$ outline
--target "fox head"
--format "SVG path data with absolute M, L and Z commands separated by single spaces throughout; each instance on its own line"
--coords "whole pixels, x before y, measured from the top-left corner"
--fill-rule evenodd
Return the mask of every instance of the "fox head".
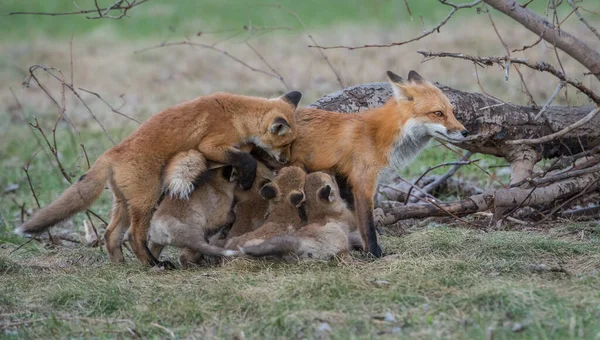
M 390 82 L 399 111 L 403 113 L 403 117 L 409 118 L 404 123 L 404 133 L 408 136 L 416 140 L 426 139 L 434 137 L 451 142 L 459 142 L 465 139 L 469 132 L 456 118 L 454 114 L 454 109 L 448 98 L 443 94 L 441 90 L 431 83 L 422 78 L 417 72 L 411 70 L 408 75 L 408 79 L 406 80 L 390 71 L 387 71 L 388 80 Z
M 307 175 L 305 187 L 306 199 L 306 212 L 309 219 L 312 219 L 320 217 L 332 217 L 332 214 L 337 215 L 345 206 L 345 204 L 341 198 L 339 193 L 339 189 L 334 178 L 325 172 L 314 172 Z
M 280 97 L 270 100 L 271 107 L 264 117 L 262 125 L 260 128 L 260 133 L 252 142 L 266 152 L 281 164 L 287 164 L 291 158 L 291 143 L 296 139 L 296 125 L 294 112 L 302 96 L 300 92 L 296 91 L 292 91 Z
M 279 204 L 289 205 L 298 208 L 304 203 L 306 197 L 304 191 L 304 187 L 306 179 L 306 172 L 299 167 L 293 166 L 282 168 L 276 176 L 273 182 L 265 184 L 260 190 L 260 195 L 265 199 L 270 201 L 272 206 Z

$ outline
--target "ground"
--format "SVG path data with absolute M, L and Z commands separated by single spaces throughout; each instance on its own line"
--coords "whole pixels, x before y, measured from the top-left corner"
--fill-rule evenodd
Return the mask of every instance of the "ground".
M 353 260 L 306 264 L 286 264 L 238 259 L 214 267 L 162 272 L 140 266 L 130 254 L 125 265 L 111 265 L 104 250 L 80 245 L 47 246 L 35 241 L 18 248 L 26 239 L 14 236 L 11 231 L 38 206 L 23 168 L 28 164 L 31 185 L 41 205 L 49 203 L 68 185 L 42 136 L 26 123 L 38 119 L 69 178 L 77 178 L 88 169 L 86 155 L 91 160 L 135 129 L 137 123 L 112 111 L 100 100 L 80 88 L 96 92 L 121 113 L 141 121 L 161 109 L 196 96 L 220 90 L 273 97 L 293 88 L 304 92 L 303 106 L 343 86 L 385 80 L 386 69 L 404 75 L 413 68 L 425 77 L 465 91 L 487 91 L 507 101 L 528 104 L 514 71 L 507 83 L 501 68 L 475 69 L 471 63 L 447 60 L 422 61 L 416 50 L 460 52 L 482 55 L 501 55 L 505 53 L 484 11 L 464 13 L 436 33 L 415 43 L 393 48 L 325 51 L 342 84 L 316 49 L 309 47 L 308 31 L 318 44 L 351 46 L 405 40 L 421 34 L 420 15 L 428 28 L 450 11 L 447 7 L 411 0 L 412 20 L 402 1 L 376 1 L 373 6 L 363 6 L 363 1 L 328 1 L 325 7 L 322 2 L 276 1 L 295 12 L 306 25 L 306 31 L 289 11 L 238 1 L 219 6 L 210 1 L 162 2 L 154 0 L 135 9 L 121 21 L 63 17 L 9 16 L 0 21 L 0 79 L 0 190 L 0 334 L 7 337 L 123 337 L 293 338 L 475 338 L 599 338 L 600 254 L 597 224 L 559 221 L 540 228 L 499 230 L 488 225 L 477 230 L 463 224 L 408 222 L 400 228 L 388 229 L 381 240 L 387 256 L 376 262 L 356 253 Z M 52 131 L 61 110 L 34 82 L 28 88 L 21 85 L 33 64 L 57 67 L 80 94 L 92 113 L 67 90 L 63 99 L 60 83 L 39 70 L 34 73 L 69 117 L 56 123 L 56 146 Z M 430 166 L 459 158 L 436 142 L 401 174 L 413 179 Z M 495 23 L 511 50 L 534 43 L 537 38 L 493 12 Z M 543 104 L 557 84 L 553 78 L 521 69 L 537 104 Z M 2 2 L 0 11 L 73 11 L 72 3 L 55 0 L 34 6 L 21 1 Z M 140 52 L 147 47 L 186 40 L 213 45 L 263 72 L 257 72 L 213 49 L 176 46 Z M 479 166 L 507 183 L 508 174 L 505 160 L 476 154 Z M 456 175 L 485 189 L 499 185 L 476 166 L 467 166 Z M 79 240 L 85 215 L 81 214 L 51 232 Z M 542 43 L 519 56 L 555 63 L 556 56 L 552 47 Z M 575 20 L 563 26 L 598 48 L 600 44 L 586 29 Z M 91 209 L 108 220 L 111 197 L 106 192 Z M 559 52 L 564 68 L 576 78 L 584 72 L 576 62 Z M 570 90 L 568 98 L 558 98 L 556 103 L 587 104 L 584 97 Z M 535 0 L 531 5 L 542 14 L 545 2 Z M 589 10 L 600 11 L 599 3 L 584 1 Z M 593 88 L 600 86 L 589 76 L 584 80 Z M 78 6 L 87 8 L 93 1 L 78 1 Z M 94 218 L 101 235 L 105 227 Z

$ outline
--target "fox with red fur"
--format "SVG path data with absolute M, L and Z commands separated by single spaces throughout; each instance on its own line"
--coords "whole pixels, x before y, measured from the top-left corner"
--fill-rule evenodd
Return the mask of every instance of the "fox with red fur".
M 364 248 L 378 258 L 382 255 L 376 236 L 373 213 L 375 193 L 379 178 L 387 173 L 396 171 L 409 163 L 428 143 L 432 137 L 454 142 L 463 140 L 469 133 L 464 126 L 455 118 L 453 108 L 448 98 L 434 85 L 424 79 L 414 71 L 410 71 L 407 81 L 389 70 L 387 74 L 393 90 L 393 96 L 384 106 L 355 114 L 346 114 L 306 108 L 297 110 L 296 119 L 298 134 L 292 146 L 292 165 L 303 166 L 308 172 L 327 170 L 332 170 L 338 178 L 345 179 L 352 190 L 355 213 L 363 242 Z

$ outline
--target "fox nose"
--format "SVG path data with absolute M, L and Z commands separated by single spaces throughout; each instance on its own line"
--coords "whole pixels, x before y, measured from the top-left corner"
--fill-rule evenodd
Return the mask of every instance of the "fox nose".
M 285 164 L 289 163 L 289 159 L 284 157 L 281 157 L 277 159 L 280 164 Z
M 465 129 L 460 132 L 463 137 L 466 137 L 470 134 L 468 130 Z

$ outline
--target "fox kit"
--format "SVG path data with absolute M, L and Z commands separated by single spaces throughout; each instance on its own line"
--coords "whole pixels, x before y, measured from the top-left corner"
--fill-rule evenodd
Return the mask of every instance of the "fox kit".
M 242 253 L 256 257 L 271 256 L 282 257 L 286 259 L 310 259 L 327 260 L 334 256 L 345 256 L 353 246 L 349 240 L 350 230 L 355 223 L 354 215 L 347 207 L 345 202 L 341 199 L 337 185 L 331 176 L 323 172 L 315 172 L 309 174 L 306 179 L 305 189 L 306 199 L 305 206 L 307 217 L 307 225 L 301 228 L 294 235 L 277 235 L 257 245 L 250 245 L 239 248 Z
M 238 252 L 207 244 L 207 234 L 216 231 L 219 227 L 233 223 L 234 217 L 231 210 L 234 202 L 234 190 L 237 184 L 237 172 L 232 166 L 226 166 L 214 170 L 208 171 L 205 183 L 198 184 L 198 186 L 187 199 L 171 198 L 164 199 L 160 204 L 152 219 L 148 235 L 148 242 L 150 250 L 155 257 L 159 258 L 160 254 L 165 246 L 172 245 L 181 248 L 188 248 L 193 251 L 206 255 L 225 256 L 233 256 Z M 203 156 L 197 151 L 191 150 L 184 153 L 185 158 L 180 158 L 184 163 L 179 165 L 179 174 L 190 164 L 195 165 L 195 170 L 206 169 L 206 163 Z M 186 178 L 169 177 L 171 180 L 185 182 Z M 192 173 L 194 169 L 188 169 L 187 173 Z
M 240 172 L 240 184 L 247 189 L 253 185 L 257 162 L 251 155 L 236 148 L 247 143 L 252 143 L 263 149 L 280 162 L 286 162 L 291 143 L 296 137 L 294 111 L 301 97 L 300 93 L 295 91 L 273 100 L 222 93 L 217 93 L 192 100 L 169 108 L 151 117 L 119 144 L 103 153 L 88 172 L 49 205 L 37 212 L 33 217 L 18 228 L 19 233 L 36 234 L 88 207 L 99 197 L 107 181 L 114 197 L 111 220 L 105 235 L 107 249 L 111 262 L 124 262 L 121 246 L 123 236 L 130 227 L 132 249 L 140 262 L 153 265 L 159 263 L 147 247 L 147 233 L 154 209 L 163 191 L 161 180 L 163 169 L 169 160 L 181 151 L 198 150 L 207 160 L 234 165 Z
M 256 245 L 273 236 L 294 232 L 303 225 L 303 213 L 299 211 L 305 199 L 304 188 L 306 177 L 306 172 L 298 167 L 285 167 L 280 170 L 272 183 L 268 183 L 261 188 L 260 193 L 263 198 L 269 201 L 267 213 L 267 217 L 264 224 L 257 229 L 236 237 L 228 238 L 225 248 L 237 250 L 239 246 Z
M 382 255 L 376 237 L 373 214 L 375 192 L 380 174 L 397 170 L 410 162 L 428 142 L 433 137 L 448 141 L 462 141 L 469 132 L 455 118 L 452 105 L 446 96 L 435 86 L 424 79 L 414 71 L 409 72 L 407 81 L 388 70 L 387 74 L 393 90 L 393 96 L 384 106 L 355 114 L 345 114 L 313 109 L 302 109 L 297 111 L 296 120 L 298 130 L 297 137 L 292 146 L 292 165 L 304 166 L 309 171 L 331 170 L 346 181 L 352 189 L 355 213 L 363 242 L 364 248 L 377 257 Z
M 274 174 L 262 163 L 258 161 L 256 178 L 251 190 L 244 190 L 235 184 L 237 178 L 235 168 L 228 166 L 208 172 L 208 168 L 222 165 L 208 164 L 202 155 L 193 149 L 179 154 L 172 158 L 165 170 L 165 185 L 171 197 L 161 203 L 152 220 L 149 235 L 149 248 L 157 259 L 163 247 L 169 244 L 183 248 L 180 257 L 180 263 L 184 266 L 201 263 L 205 256 L 231 256 L 237 254 L 237 251 L 222 248 L 225 242 L 207 242 L 207 237 L 218 228 L 222 226 L 231 226 L 228 235 L 238 235 L 255 229 L 264 223 L 268 202 L 259 195 L 260 188 L 273 180 Z M 251 144 L 240 149 L 248 152 L 253 148 Z M 199 180 L 209 181 L 198 187 Z M 220 233 L 216 233 L 209 238 L 216 238 Z M 221 172 L 221 176 L 213 174 Z M 235 202 L 235 207 L 232 212 L 232 207 Z

